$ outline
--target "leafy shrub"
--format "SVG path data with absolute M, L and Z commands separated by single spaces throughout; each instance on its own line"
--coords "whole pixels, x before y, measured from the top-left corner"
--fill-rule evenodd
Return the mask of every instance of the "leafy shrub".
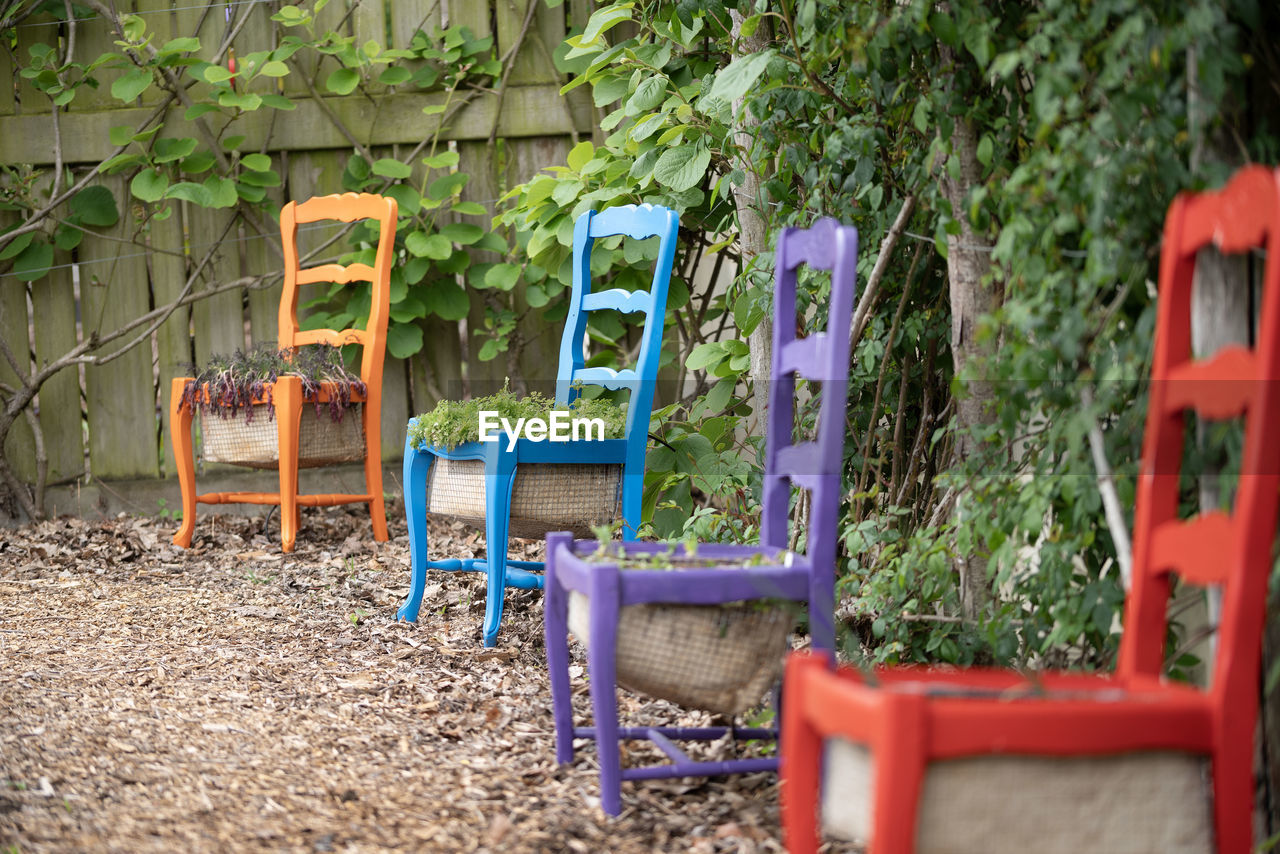
M 552 410 L 570 411 L 575 418 L 601 419 L 605 424 L 604 435 L 606 439 L 623 437 L 625 430 L 626 407 L 606 398 L 587 399 L 579 398 L 567 406 L 559 406 L 550 398 L 536 392 L 522 398 L 505 384 L 503 390 L 495 394 L 464 401 L 442 401 L 430 412 L 412 419 L 408 433 L 414 448 L 440 447 L 450 450 L 462 444 L 479 441 L 479 420 L 481 411 L 491 411 L 514 424 L 520 419 L 546 419 Z

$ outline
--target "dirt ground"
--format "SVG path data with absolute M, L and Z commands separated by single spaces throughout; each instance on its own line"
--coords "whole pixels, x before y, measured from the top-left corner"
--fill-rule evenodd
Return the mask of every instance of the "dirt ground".
M 390 506 L 391 542 L 375 543 L 364 509 L 305 510 L 296 552 L 283 556 L 274 519 L 264 535 L 261 518 L 201 515 L 190 551 L 168 544 L 177 523 L 166 519 L 58 520 L 0 533 L 0 852 L 131 851 L 372 851 L 781 852 L 776 779 L 769 774 L 623 784 L 624 814 L 611 820 L 599 810 L 594 745 L 582 744 L 572 767 L 555 764 L 539 591 L 510 591 L 498 648 L 485 650 L 478 639 L 485 601 L 482 575 L 432 572 L 418 625 L 394 622 L 394 612 L 407 590 L 409 561 L 402 510 Z M 432 556 L 483 555 L 483 541 L 464 528 L 432 523 Z M 708 721 L 663 703 L 625 696 L 624 707 L 633 722 Z M 579 722 L 587 719 L 588 699 L 579 663 L 575 668 Z M 751 746 L 716 743 L 711 752 L 750 752 Z

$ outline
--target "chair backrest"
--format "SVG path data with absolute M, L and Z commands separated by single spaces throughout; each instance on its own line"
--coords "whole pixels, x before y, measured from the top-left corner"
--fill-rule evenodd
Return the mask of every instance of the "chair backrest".
M 789 509 L 792 484 L 808 490 L 811 496 L 806 551 L 813 565 L 811 619 L 831 619 L 824 604 L 833 589 L 838 510 L 840 503 L 852 315 L 856 285 L 857 230 L 825 217 L 808 229 L 786 228 L 779 238 L 775 255 L 776 273 L 771 380 L 769 391 L 761 543 L 784 550 L 789 544 Z M 831 272 L 830 296 L 826 329 L 798 339 L 796 308 L 797 270 L 801 264 Z M 819 397 L 816 439 L 796 443 L 793 436 L 794 400 L 797 375 L 817 386 Z M 831 648 L 830 627 L 814 628 L 814 646 Z
M 1152 373 L 1142 461 L 1136 492 L 1133 579 L 1127 602 L 1118 669 L 1120 678 L 1159 677 L 1164 662 L 1171 574 L 1195 585 L 1222 587 L 1223 604 L 1211 690 L 1217 700 L 1251 714 L 1256 702 L 1259 660 L 1280 483 L 1280 331 L 1280 259 L 1275 239 L 1280 233 L 1280 173 L 1261 167 L 1244 168 L 1219 192 L 1180 195 L 1171 206 L 1164 228 Z M 1257 347 L 1229 346 L 1200 361 L 1192 358 L 1191 303 L 1197 250 L 1212 245 L 1229 254 L 1267 247 Z M 1188 520 L 1179 519 L 1179 479 L 1185 439 L 1184 411 L 1189 408 L 1208 421 L 1244 416 L 1244 447 L 1234 506 L 1230 512 L 1210 511 Z
M 561 343 L 556 389 L 556 402 L 563 405 L 574 401 L 576 384 L 597 385 L 610 389 L 630 389 L 626 428 L 628 438 L 647 434 L 659 362 L 668 290 L 676 246 L 678 223 L 678 213 L 665 207 L 644 204 L 615 207 L 600 213 L 589 211 L 579 216 L 575 224 L 573 246 L 572 291 Z M 650 290 L 631 292 L 617 288 L 592 293 L 590 263 L 594 240 L 620 234 L 637 240 L 658 236 L 660 243 Z M 585 367 L 585 337 L 588 311 L 613 310 L 625 313 L 645 313 L 645 322 L 635 367 L 617 370 L 601 367 Z
M 391 265 L 393 260 L 398 205 L 395 199 L 372 194 L 345 193 L 312 198 L 303 202 L 289 202 L 282 210 L 280 220 L 284 259 L 284 280 L 278 316 L 278 341 L 281 348 L 323 343 L 338 346 L 357 343 L 362 347 L 361 379 L 370 386 L 381 379 L 389 314 Z M 328 264 L 300 269 L 297 242 L 297 224 L 328 220 L 350 222 L 363 219 L 378 220 L 379 236 L 373 267 L 362 263 L 348 265 Z M 298 285 L 313 283 L 334 283 L 345 284 L 359 281 L 371 283 L 371 304 L 365 329 L 333 329 L 300 330 L 297 317 Z

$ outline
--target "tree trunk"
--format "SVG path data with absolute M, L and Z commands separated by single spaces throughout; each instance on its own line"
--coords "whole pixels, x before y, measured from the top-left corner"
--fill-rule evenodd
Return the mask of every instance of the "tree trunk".
M 952 138 L 952 156 L 959 164 L 954 176 L 945 166 L 940 176 L 942 190 L 951 205 L 953 218 L 960 226 L 959 233 L 948 236 L 948 271 L 950 304 L 952 316 L 951 345 L 955 376 L 961 389 L 956 401 L 957 432 L 955 449 L 958 459 L 965 459 L 981 451 L 971 433 L 994 422 L 994 387 L 983 378 L 984 364 L 996 351 L 998 339 L 979 340 L 977 333 L 979 319 L 997 310 L 1003 302 L 1003 287 L 993 280 L 989 236 L 975 232 L 968 215 L 967 196 L 972 188 L 982 183 L 982 168 L 977 156 L 978 134 L 970 119 L 957 117 Z M 963 617 L 969 622 L 977 619 L 990 601 L 991 591 L 986 556 L 979 553 L 958 556 Z M 958 524 L 965 525 L 969 501 L 961 494 L 955 503 Z M 956 59 L 950 48 L 942 47 L 943 65 L 954 63 Z M 953 76 L 952 86 L 960 85 Z
M 741 182 L 732 187 L 738 218 L 742 270 L 746 271 L 758 256 L 768 251 L 767 221 L 765 215 L 761 176 L 751 156 L 755 132 L 760 122 L 743 105 L 749 94 L 734 102 L 733 109 L 737 125 L 733 137 L 737 150 L 735 165 L 741 170 L 744 176 Z M 773 331 L 771 316 L 767 314 L 750 334 L 748 340 L 753 397 L 754 432 L 763 433 L 771 369 L 771 351 Z M 741 37 L 744 15 L 736 9 L 730 11 L 732 23 L 732 36 L 736 45 L 735 56 L 744 56 L 764 50 L 772 39 L 772 32 L 768 20 L 764 19 L 750 37 Z

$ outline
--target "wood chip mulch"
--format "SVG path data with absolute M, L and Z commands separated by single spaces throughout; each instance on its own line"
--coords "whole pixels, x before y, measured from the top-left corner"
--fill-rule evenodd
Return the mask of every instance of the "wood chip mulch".
M 263 534 L 263 518 L 201 515 L 191 550 L 171 546 L 172 520 L 125 517 L 104 521 L 61 519 L 0 533 L 0 852 L 278 850 L 332 852 L 384 851 L 781 852 L 776 779 L 768 774 L 623 784 L 624 815 L 612 820 L 599 811 L 594 745 L 582 743 L 573 766 L 556 765 L 542 632 L 541 592 L 511 590 L 497 649 L 480 646 L 484 580 L 479 573 L 432 572 L 418 625 L 394 622 L 395 610 L 407 592 L 409 560 L 402 509 L 391 506 L 392 541 L 375 543 L 364 509 L 305 510 L 296 552 L 282 555 L 274 519 Z M 432 556 L 482 556 L 482 536 L 432 520 Z M 623 694 L 629 722 L 708 722 L 708 716 Z M 589 718 L 582 656 L 574 667 L 579 723 Z M 717 742 L 706 754 L 746 755 L 758 747 Z M 542 546 L 531 542 L 520 546 L 534 560 Z

